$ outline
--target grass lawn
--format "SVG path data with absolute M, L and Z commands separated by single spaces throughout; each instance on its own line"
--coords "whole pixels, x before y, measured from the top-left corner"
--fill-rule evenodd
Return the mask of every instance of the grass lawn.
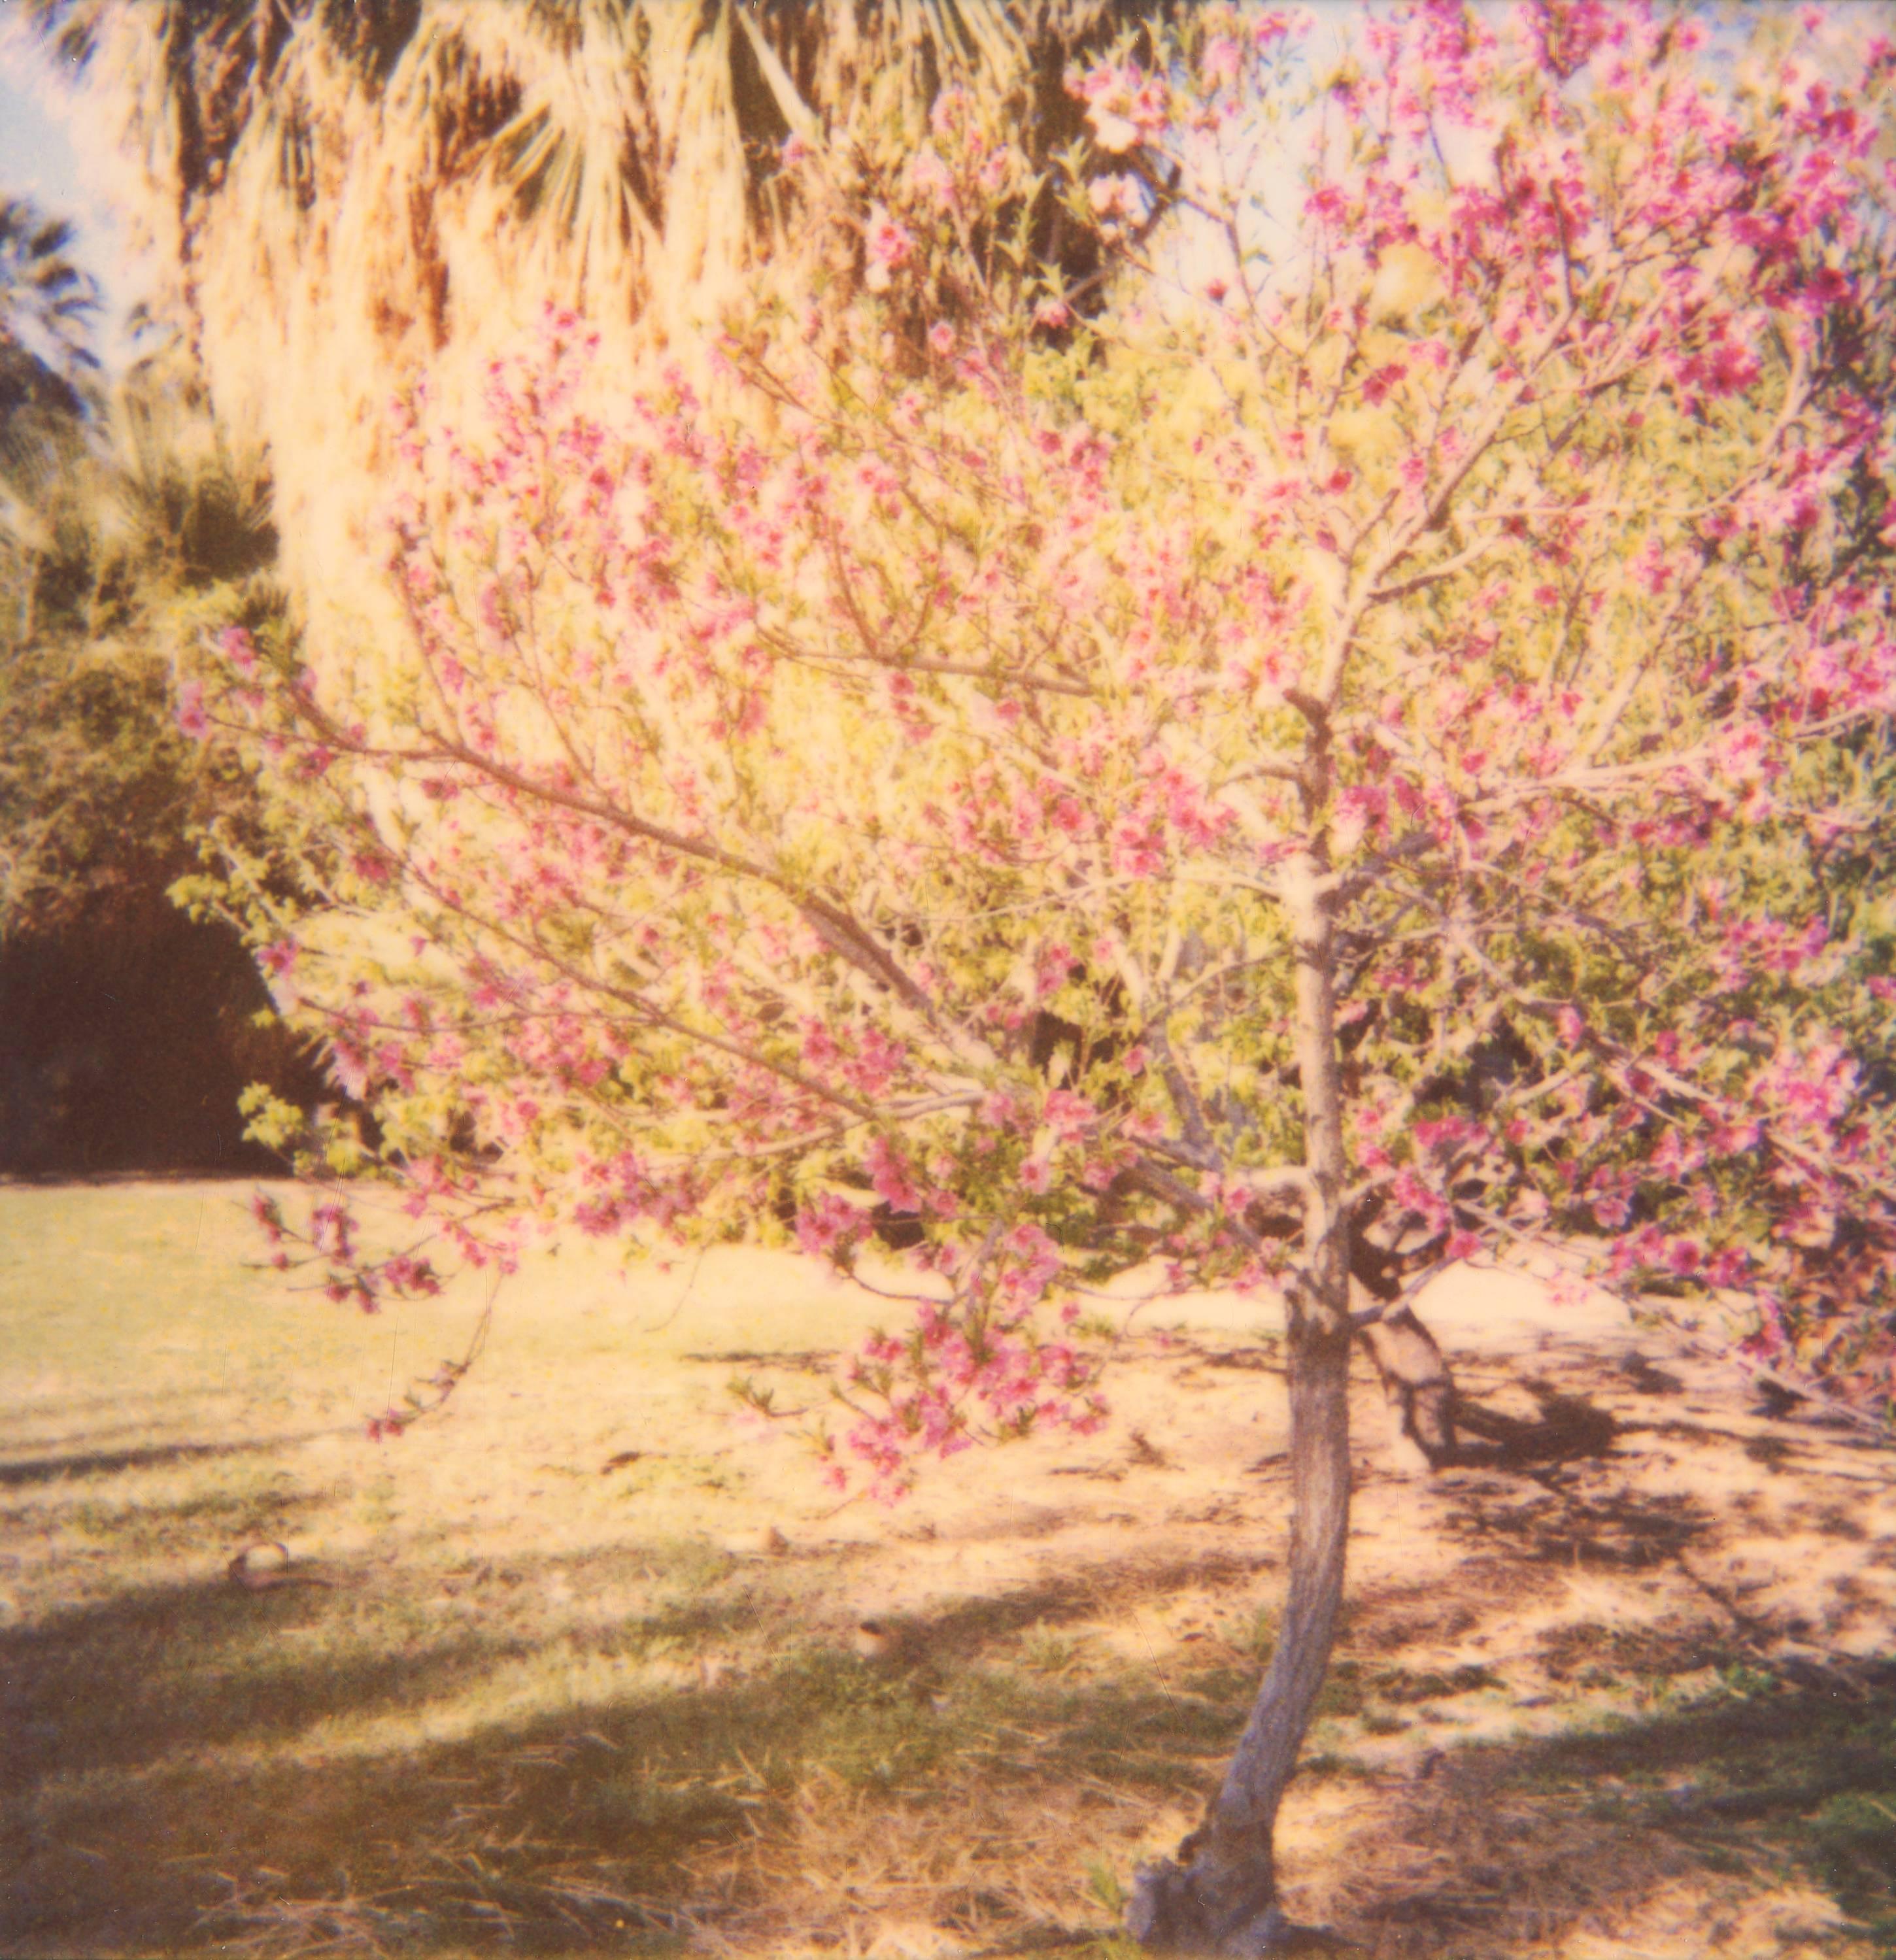
M 363 1421 L 465 1345 L 482 1304 L 475 1291 L 367 1319 L 255 1272 L 242 1186 L 0 1188 L 0 1946 L 17 1955 L 185 1952 L 1118 1955 L 1121 1886 L 1191 1825 L 1241 1722 L 1271 1637 L 1285 1530 L 1282 1386 L 1273 1344 L 1244 1302 L 1199 1300 L 1140 1315 L 1124 1339 L 1111 1430 L 960 1456 L 895 1510 L 837 1503 L 794 1435 L 744 1426 L 726 1389 L 736 1373 L 775 1379 L 780 1405 L 822 1407 L 825 1360 L 889 1311 L 787 1257 L 735 1251 L 624 1278 L 593 1247 L 545 1254 L 501 1292 L 487 1352 L 446 1410 L 394 1442 L 367 1442 Z M 1896 1454 L 1799 1412 L 1762 1410 L 1736 1374 L 1624 1322 L 1560 1317 L 1534 1289 L 1467 1284 L 1443 1311 L 1492 1459 L 1417 1483 L 1393 1475 L 1365 1379 L 1347 1631 L 1280 1833 L 1287 1906 L 1363 1955 L 1688 1960 L 1896 1953 Z M 888 1629 L 880 1651 L 857 1650 L 865 1616 Z

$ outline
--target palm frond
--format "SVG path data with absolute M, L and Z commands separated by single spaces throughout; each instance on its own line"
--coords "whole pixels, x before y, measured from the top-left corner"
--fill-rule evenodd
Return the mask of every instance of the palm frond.
M 74 240 L 71 226 L 48 217 L 27 199 L 0 199 L 0 482 L 28 501 L 84 447 L 94 405 L 92 377 L 99 366 L 88 339 L 100 304 L 97 285 L 71 256 Z

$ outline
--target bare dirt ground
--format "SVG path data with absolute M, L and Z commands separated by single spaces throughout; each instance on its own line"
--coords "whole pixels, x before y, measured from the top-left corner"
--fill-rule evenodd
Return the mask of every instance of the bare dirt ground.
M 360 1421 L 466 1338 L 477 1300 L 365 1322 L 237 1270 L 246 1242 L 227 1187 L 0 1194 L 0 1948 L 8 1952 L 528 1951 L 951 1955 L 1125 1952 L 1112 1929 L 1131 1867 L 1188 1830 L 1241 1721 L 1272 1631 L 1286 1526 L 1283 1388 L 1275 1344 L 1255 1303 L 1199 1297 L 1132 1316 L 1112 1379 L 1112 1428 L 959 1456 L 893 1510 L 837 1503 L 789 1427 L 758 1434 L 733 1415 L 733 1374 L 775 1379 L 782 1404 L 821 1408 L 827 1360 L 893 1309 L 838 1289 L 791 1258 L 735 1251 L 629 1279 L 567 1247 L 503 1293 L 489 1350 L 444 1414 L 378 1448 Z M 1347 1631 L 1280 1832 L 1287 1906 L 1364 1955 L 1739 1960 L 1896 1952 L 1896 1453 L 1812 1409 L 1763 1398 L 1733 1366 L 1599 1299 L 1560 1303 L 1522 1275 L 1459 1274 L 1424 1309 L 1457 1365 L 1470 1460 L 1420 1481 L 1395 1474 L 1371 1382 L 1363 1378 Z

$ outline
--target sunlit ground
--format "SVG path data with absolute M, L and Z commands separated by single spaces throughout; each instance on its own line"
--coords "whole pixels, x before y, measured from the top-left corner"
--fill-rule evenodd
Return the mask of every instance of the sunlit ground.
M 781 1405 L 822 1407 L 824 1359 L 888 1312 L 787 1258 L 733 1252 L 624 1279 L 593 1249 L 542 1258 L 502 1293 L 488 1352 L 445 1412 L 377 1446 L 362 1421 L 466 1341 L 479 1297 L 364 1319 L 239 1265 L 257 1250 L 231 1186 L 0 1191 L 0 1948 L 10 1953 L 447 1951 L 1106 1954 L 1133 1865 L 1175 1843 L 1231 1744 L 1271 1638 L 1284 1522 L 1281 1379 L 1255 1306 L 1202 1300 L 1133 1322 L 1106 1433 L 962 1456 L 895 1510 L 838 1503 L 795 1436 L 743 1427 L 725 1387 L 734 1373 L 775 1377 Z M 1441 1304 L 1487 1460 L 1417 1484 L 1393 1475 L 1366 1379 L 1348 1630 L 1281 1833 L 1288 1905 L 1376 1956 L 1871 1956 L 1896 1939 L 1896 1455 L 1797 1411 L 1765 1413 L 1735 1373 L 1599 1312 L 1561 1316 L 1532 1288 L 1487 1278 Z M 233 1583 L 228 1561 L 253 1540 L 287 1547 L 252 1558 L 260 1590 Z M 857 1650 L 864 1616 L 889 1630 L 883 1651 Z

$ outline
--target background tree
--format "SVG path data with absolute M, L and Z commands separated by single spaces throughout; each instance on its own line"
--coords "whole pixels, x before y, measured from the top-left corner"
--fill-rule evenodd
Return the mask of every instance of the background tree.
M 1392 1308 L 1452 1260 L 1528 1244 L 1579 1252 L 1619 1287 L 1750 1297 L 1752 1348 L 1885 1410 L 1895 1388 L 1896 1115 L 1880 1065 L 1895 1007 L 1884 841 L 1896 657 L 1887 573 L 1889 402 L 1866 389 L 1862 338 L 1887 339 L 1873 210 L 1892 51 L 1866 47 L 1845 97 L 1793 46 L 1728 96 L 1708 86 L 1694 25 L 1624 7 L 1529 8 L 1507 22 L 1435 5 L 1376 18 L 1336 73 L 1306 74 L 1285 18 L 1207 8 L 1146 66 L 1121 52 L 1074 78 L 1112 171 L 1074 187 L 1074 208 L 1131 245 L 1163 192 L 1199 223 L 1085 332 L 1001 212 L 1033 164 L 976 93 L 945 91 L 864 237 L 868 275 L 841 306 L 780 308 L 733 330 L 709 384 L 654 360 L 628 383 L 580 316 L 555 311 L 471 418 L 413 399 L 387 431 L 409 472 L 387 536 L 403 633 L 344 648 L 235 631 L 183 700 L 191 725 L 236 740 L 271 782 L 284 880 L 240 862 L 229 886 L 295 1024 L 322 1036 L 429 1238 L 371 1256 L 334 1197 L 302 1227 L 261 1204 L 283 1261 L 315 1260 L 339 1299 L 433 1289 L 441 1252 L 504 1265 L 536 1225 L 657 1240 L 775 1229 L 846 1265 L 892 1212 L 915 1223 L 915 1324 L 871 1342 L 838 1388 L 845 1428 L 818 1446 L 888 1488 L 917 1452 L 1100 1415 L 1083 1301 L 1108 1274 L 1153 1262 L 1172 1284 L 1248 1286 L 1284 1303 L 1294 1497 L 1287 1605 L 1257 1704 L 1202 1828 L 1137 1885 L 1131 1923 L 1150 1945 L 1240 1954 L 1280 1941 L 1271 1834 L 1332 1642 L 1347 1534 L 1347 1363 L 1363 1281 Z M 918 345 L 890 331 L 918 290 L 958 299 Z M 808 206 L 844 196 L 819 151 L 796 165 Z M 1268 167 L 1290 140 L 1312 159 L 1303 184 Z
M 174 726 L 170 693 L 176 644 L 216 591 L 227 605 L 266 616 L 277 603 L 256 582 L 275 546 L 259 483 L 220 449 L 187 364 L 175 348 L 148 355 L 116 386 L 105 383 L 86 339 L 97 294 L 70 255 L 67 229 L 15 201 L 0 206 L 0 1166 L 11 1173 L 264 1163 L 243 1141 L 236 1098 L 257 1077 L 306 1098 L 320 1085 L 283 1039 L 252 1024 L 269 1002 L 240 942 L 226 926 L 195 926 L 170 904 L 167 889 L 198 863 L 194 832 L 216 817 L 240 833 L 247 785 L 230 762 L 207 759 Z

